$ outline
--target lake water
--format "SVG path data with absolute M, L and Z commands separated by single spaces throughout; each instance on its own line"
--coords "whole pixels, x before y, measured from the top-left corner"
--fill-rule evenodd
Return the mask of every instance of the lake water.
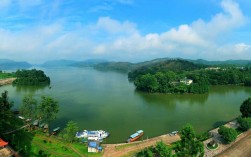
M 51 79 L 51 90 L 47 87 L 14 87 L 11 85 L 0 87 L 0 93 L 7 89 L 10 98 L 15 104 L 14 108 L 18 108 L 24 95 L 32 94 L 39 99 L 41 95 L 48 95 L 54 98 L 59 102 L 60 110 L 56 120 L 52 123 L 52 128 L 58 126 L 64 127 L 68 120 L 72 120 L 78 123 L 79 128 L 91 130 L 102 129 L 111 133 L 111 136 L 104 142 L 111 143 L 116 143 L 123 142 L 127 139 L 129 135 L 140 129 L 144 130 L 145 134 L 144 138 L 148 138 L 168 133 L 175 130 L 179 130 L 185 123 L 191 123 L 195 128 L 197 132 L 202 132 L 208 130 L 234 118 L 240 114 L 239 107 L 244 100 L 251 96 L 251 88 L 236 86 L 219 86 L 211 87 L 208 94 L 195 95 L 191 94 L 178 95 L 164 94 L 150 94 L 135 91 L 134 85 L 128 81 L 127 74 L 112 72 L 105 72 L 99 71 L 89 68 L 84 68 L 64 67 L 66 68 L 42 69 Z

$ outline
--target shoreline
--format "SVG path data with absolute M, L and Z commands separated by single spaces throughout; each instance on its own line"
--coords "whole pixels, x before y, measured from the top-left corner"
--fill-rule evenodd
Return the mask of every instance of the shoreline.
M 15 78 L 8 78 L 4 79 L 1 79 L 0 82 L 0 86 L 1 86 L 5 85 L 10 84 L 15 80 L 17 79 Z

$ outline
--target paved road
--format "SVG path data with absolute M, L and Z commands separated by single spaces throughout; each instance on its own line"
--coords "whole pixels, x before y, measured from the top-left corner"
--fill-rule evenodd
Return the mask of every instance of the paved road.
M 220 157 L 251 157 L 251 131 L 250 129 L 247 133 L 247 135 L 241 140 L 233 144 L 232 146 L 222 153 L 217 156 Z
M 147 147 L 153 146 L 157 143 L 156 142 L 162 141 L 167 144 L 170 144 L 179 140 L 180 140 L 180 138 L 177 134 L 176 136 L 163 135 L 161 136 L 146 140 L 142 142 L 137 142 L 137 144 L 134 144 L 123 148 L 117 149 L 115 147 L 119 145 L 113 144 L 109 144 L 105 145 L 104 153 L 103 156 L 106 157 L 118 157 L 127 155 L 132 153 L 137 152 Z M 126 145 L 128 144 L 123 144 Z M 121 145 L 120 146 L 121 148 Z

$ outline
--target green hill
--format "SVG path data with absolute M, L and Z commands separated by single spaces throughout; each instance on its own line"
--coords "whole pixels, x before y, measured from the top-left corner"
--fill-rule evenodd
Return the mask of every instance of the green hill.
M 140 64 L 138 64 L 138 68 L 135 69 L 128 73 L 128 78 L 131 80 L 133 80 L 140 75 L 143 75 L 148 73 L 150 74 L 154 74 L 158 72 L 163 72 L 172 71 L 176 72 L 181 71 L 190 71 L 198 69 L 204 68 L 207 66 L 200 64 L 196 64 L 185 60 L 179 59 L 171 59 L 169 60 L 160 61 L 156 62 L 150 62 L 147 64 L 143 65 L 142 63 Z

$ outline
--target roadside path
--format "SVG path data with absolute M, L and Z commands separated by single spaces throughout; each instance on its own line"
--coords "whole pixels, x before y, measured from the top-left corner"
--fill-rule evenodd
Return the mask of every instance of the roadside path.
M 104 145 L 104 152 L 103 157 L 117 157 L 129 155 L 133 153 L 144 149 L 148 147 L 156 145 L 156 142 L 162 141 L 167 144 L 170 144 L 179 140 L 180 140 L 180 137 L 178 135 L 172 136 L 167 135 L 163 135 L 161 136 L 155 137 L 147 140 L 136 142 L 120 144 L 108 144 Z
M 25 125 L 17 129 L 3 133 L 2 134 L 6 135 L 12 133 L 13 133 L 24 128 L 29 126 L 31 124 L 26 124 L 28 125 Z
M 230 147 L 226 150 L 220 154 L 219 153 L 218 157 L 250 157 L 251 155 L 251 130 L 249 130 L 243 138 L 235 143 Z

